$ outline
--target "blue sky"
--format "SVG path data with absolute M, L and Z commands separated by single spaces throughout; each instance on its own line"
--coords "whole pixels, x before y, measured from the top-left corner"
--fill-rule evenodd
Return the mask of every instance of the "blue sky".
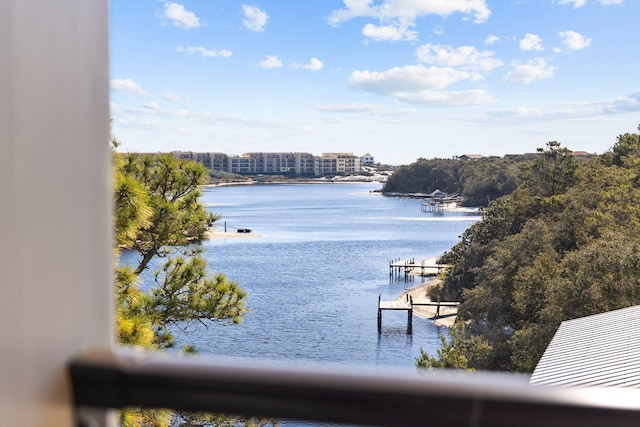
M 446 158 L 463 154 L 499 155 L 532 152 L 554 139 L 570 149 L 601 153 L 611 147 L 620 133 L 636 132 L 640 119 L 640 59 L 637 41 L 640 36 L 640 0 L 246 0 L 111 0 L 110 71 L 112 131 L 122 144 L 121 151 L 208 151 L 239 155 L 248 152 L 349 152 L 360 156 L 370 152 L 380 163 L 409 164 L 419 158 Z

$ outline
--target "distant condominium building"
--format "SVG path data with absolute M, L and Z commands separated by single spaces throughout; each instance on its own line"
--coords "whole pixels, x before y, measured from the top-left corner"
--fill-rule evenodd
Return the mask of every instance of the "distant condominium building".
M 316 176 L 339 175 L 350 175 L 362 170 L 363 158 L 356 156 L 351 153 L 324 153 L 320 156 L 315 156 L 309 153 L 299 152 L 260 152 L 246 153 L 240 156 L 214 152 L 203 153 L 203 152 L 177 151 L 172 153 L 179 159 L 198 161 L 213 171 L 228 172 L 245 175 L 267 174 L 271 175 L 275 174 L 295 176 Z M 372 161 L 373 157 L 367 153 L 367 160 Z

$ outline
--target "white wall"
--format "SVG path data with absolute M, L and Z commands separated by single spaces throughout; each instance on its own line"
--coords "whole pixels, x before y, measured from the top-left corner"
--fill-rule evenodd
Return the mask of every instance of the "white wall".
M 110 222 L 110 155 L 108 143 L 108 42 L 107 31 L 108 7 L 107 0 L 2 0 L 0 10 L 0 359 L 0 426 L 72 426 L 72 416 L 65 364 L 71 355 L 88 346 L 109 346 L 112 341 L 112 312 Z

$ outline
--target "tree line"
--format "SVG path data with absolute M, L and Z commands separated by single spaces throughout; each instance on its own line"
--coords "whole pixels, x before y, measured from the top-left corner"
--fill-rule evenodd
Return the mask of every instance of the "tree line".
M 433 291 L 433 297 L 445 300 L 460 300 L 459 320 L 447 340 L 443 337 L 437 355 L 422 354 L 417 360 L 418 367 L 441 367 L 519 372 L 532 372 L 558 327 L 562 321 L 640 304 L 640 138 L 638 134 L 626 133 L 619 136 L 612 148 L 603 154 L 580 162 L 556 141 L 548 143 L 535 160 L 520 165 L 515 190 L 491 202 L 483 212 L 483 218 L 467 230 L 456 245 L 440 261 L 451 266 L 443 278 L 442 284 Z
M 508 158 L 489 157 L 471 161 L 466 161 L 455 159 L 427 159 L 421 158 L 409 165 L 401 166 L 389 177 L 382 190 L 383 194 L 398 193 L 430 193 L 438 189 L 446 193 L 461 195 L 464 206 L 487 206 L 490 201 L 510 193 L 516 188 L 520 174 L 520 167 L 526 156 L 512 156 Z

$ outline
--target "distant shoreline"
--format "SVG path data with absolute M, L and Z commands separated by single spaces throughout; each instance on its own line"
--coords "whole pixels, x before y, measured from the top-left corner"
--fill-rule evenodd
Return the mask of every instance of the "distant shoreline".
M 292 185 L 299 184 L 375 184 L 385 184 L 379 181 L 349 180 L 335 180 L 333 181 L 321 179 L 294 179 L 290 180 L 278 180 L 262 182 L 258 181 L 225 182 L 206 184 L 201 185 L 201 187 L 210 188 L 228 186 L 257 185 L 279 185 L 288 184 Z
M 384 185 L 384 182 L 376 181 L 344 180 L 339 180 L 331 181 L 320 178 L 312 179 L 296 179 L 287 180 L 278 180 L 265 182 L 253 181 L 231 182 L 225 182 L 200 185 L 203 188 L 212 188 L 230 186 L 254 185 L 258 186 L 263 185 L 294 185 L 317 184 L 377 184 Z M 424 199 L 427 195 L 423 193 L 400 193 L 394 192 L 384 193 L 380 190 L 372 190 L 371 193 L 379 194 L 388 197 Z M 474 213 L 481 213 L 481 207 L 463 206 L 455 206 L 457 207 L 445 209 L 448 211 Z

